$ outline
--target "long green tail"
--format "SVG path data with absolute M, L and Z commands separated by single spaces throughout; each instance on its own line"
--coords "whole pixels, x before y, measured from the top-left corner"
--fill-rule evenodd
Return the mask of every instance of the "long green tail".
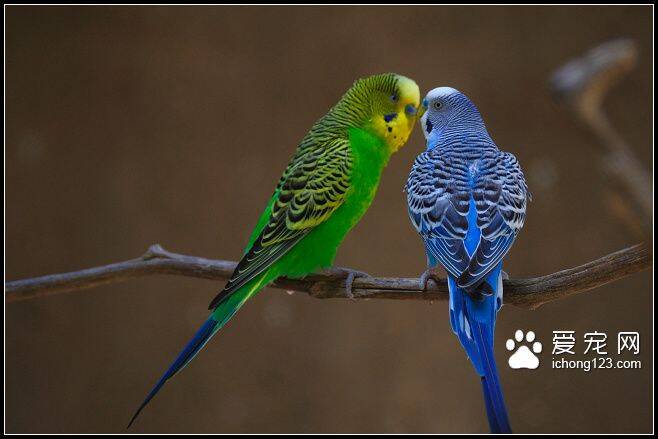
M 248 299 L 263 288 L 263 286 L 269 282 L 269 276 L 265 273 L 228 297 L 216 307 L 210 316 L 184 348 L 152 389 L 134 414 L 127 427 L 130 427 L 145 407 L 164 385 L 167 381 L 184 368 L 200 351 L 211 338 L 217 332 L 228 322 Z

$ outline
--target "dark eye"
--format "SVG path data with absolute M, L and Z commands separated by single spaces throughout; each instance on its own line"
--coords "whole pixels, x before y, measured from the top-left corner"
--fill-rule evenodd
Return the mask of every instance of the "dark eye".
M 399 96 L 396 94 L 394 94 L 390 96 L 390 98 L 391 102 L 395 103 L 399 101 Z
M 435 109 L 439 110 L 444 107 L 442 101 L 435 101 L 433 105 Z

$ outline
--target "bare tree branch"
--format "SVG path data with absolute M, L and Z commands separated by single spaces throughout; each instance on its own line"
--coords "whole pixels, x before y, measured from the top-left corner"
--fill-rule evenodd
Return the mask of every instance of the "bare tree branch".
M 13 302 L 67 292 L 86 289 L 101 285 L 123 281 L 132 278 L 156 274 L 167 274 L 216 280 L 225 280 L 231 275 L 237 262 L 208 259 L 172 253 L 157 244 L 150 247 L 144 255 L 136 259 L 79 271 L 8 282 L 4 285 L 6 302 Z M 545 303 L 589 290 L 649 268 L 652 263 L 652 254 L 647 246 L 640 244 L 621 250 L 580 266 L 536 278 L 504 280 L 505 303 L 534 310 Z M 448 296 L 447 282 L 443 279 L 437 283 L 430 279 L 426 291 L 420 291 L 418 278 L 380 278 L 365 277 L 355 279 L 353 285 L 354 299 L 361 299 L 446 300 Z M 320 273 L 311 275 L 303 279 L 280 278 L 271 287 L 285 290 L 304 292 L 316 298 L 348 298 L 345 289 L 345 269 L 333 268 Z
M 629 197 L 632 207 L 646 231 L 650 229 L 653 215 L 651 180 L 648 170 L 637 158 L 631 148 L 611 123 L 604 110 L 603 102 L 610 89 L 635 67 L 637 60 L 637 47 L 631 39 L 617 39 L 605 43 L 592 49 L 579 58 L 570 61 L 555 71 L 550 82 L 551 88 L 559 99 L 565 102 L 573 112 L 593 133 L 598 139 L 603 150 L 602 160 L 603 170 L 614 179 Z

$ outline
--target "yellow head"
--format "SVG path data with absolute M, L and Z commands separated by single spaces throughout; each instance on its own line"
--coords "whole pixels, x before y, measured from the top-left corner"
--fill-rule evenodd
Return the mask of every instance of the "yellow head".
M 406 77 L 391 73 L 386 73 L 357 80 L 338 103 L 323 120 L 319 121 L 319 126 L 336 123 L 338 127 L 361 127 L 384 141 L 390 153 L 397 151 L 408 139 L 418 115 L 420 100 L 420 93 L 417 84 L 412 80 Z
M 406 143 L 417 119 L 420 102 L 420 93 L 418 85 L 411 79 L 400 75 L 394 75 L 394 87 L 382 90 L 380 94 L 373 97 L 372 101 L 373 105 L 372 118 L 370 122 L 370 127 L 380 138 L 384 139 L 391 152 L 395 152 Z

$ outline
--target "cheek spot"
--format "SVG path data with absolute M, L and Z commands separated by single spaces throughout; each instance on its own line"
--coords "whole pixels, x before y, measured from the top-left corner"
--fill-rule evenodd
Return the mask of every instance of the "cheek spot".
M 428 134 L 432 132 L 433 126 L 430 120 L 428 118 L 426 121 L 426 131 Z
M 397 113 L 391 113 L 383 116 L 383 118 L 386 123 L 389 123 L 397 117 Z
M 392 127 L 388 126 L 390 127 L 387 127 L 389 133 L 392 132 Z

